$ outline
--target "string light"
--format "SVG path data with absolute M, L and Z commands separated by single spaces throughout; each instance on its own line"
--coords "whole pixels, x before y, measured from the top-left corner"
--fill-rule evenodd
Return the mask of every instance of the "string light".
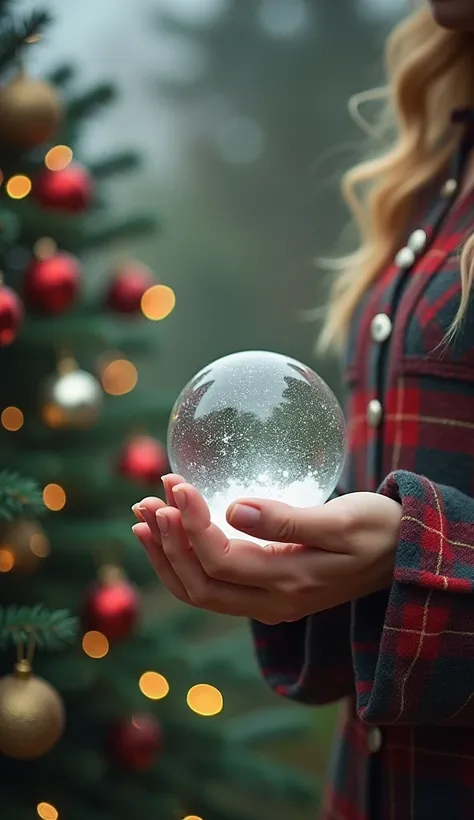
M 105 657 L 109 650 L 109 642 L 105 635 L 97 631 L 90 631 L 85 633 L 82 640 L 82 647 L 85 654 L 92 658 L 97 659 Z
M 52 804 L 45 802 L 40 802 L 37 806 L 37 813 L 41 820 L 58 820 L 59 814 L 56 808 Z
M 164 676 L 156 672 L 148 671 L 141 675 L 139 682 L 139 687 L 143 695 L 148 698 L 154 700 L 158 700 L 164 698 L 169 693 L 170 689 L 169 683 Z
M 223 708 L 223 697 L 221 692 L 214 686 L 207 684 L 197 684 L 190 688 L 187 694 L 187 704 L 191 710 L 202 716 L 214 716 L 221 712 Z
M 202 818 L 195 815 L 187 815 L 187 816 L 182 819 L 184 820 L 202 820 Z
M 25 175 L 20 174 L 10 177 L 6 184 L 6 190 L 10 198 L 18 200 L 26 197 L 30 193 L 32 186 L 31 180 Z
M 110 395 L 117 396 L 125 395 L 130 392 L 137 386 L 138 376 L 137 370 L 133 363 L 125 359 L 119 359 L 109 362 L 104 368 L 101 379 L 104 391 Z
M 49 258 L 54 255 L 57 249 L 57 244 L 52 238 L 48 237 L 42 237 L 36 241 L 33 248 L 34 254 L 38 260 L 44 260 Z
M 12 406 L 8 406 L 2 412 L 0 418 L 2 426 L 8 431 L 13 432 L 20 430 L 24 422 L 24 416 L 22 412 L 19 408 Z
M 52 171 L 57 171 L 65 169 L 71 162 L 73 158 L 73 152 L 67 145 L 56 145 L 47 152 L 45 156 L 44 162 L 47 168 Z
M 15 561 L 15 557 L 13 553 L 10 549 L 4 548 L 0 548 L 0 573 L 5 573 L 9 572 L 13 569 Z
M 147 289 L 143 295 L 141 301 L 141 309 L 144 317 L 152 321 L 158 321 L 165 318 L 171 313 L 175 306 L 176 302 L 176 297 L 174 292 L 169 286 L 157 284 Z
M 57 484 L 53 483 L 46 485 L 43 491 L 43 500 L 46 507 L 52 511 L 59 511 L 63 509 L 66 503 L 66 494 L 63 488 Z

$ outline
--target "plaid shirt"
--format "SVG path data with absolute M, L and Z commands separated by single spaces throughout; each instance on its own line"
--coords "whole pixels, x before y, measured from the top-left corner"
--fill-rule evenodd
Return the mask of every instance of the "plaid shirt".
M 456 340 L 447 348 L 443 338 L 458 308 L 460 295 L 459 252 L 463 240 L 474 230 L 474 190 L 458 202 L 456 198 L 472 139 L 473 128 L 468 126 L 452 167 L 424 202 L 408 230 L 402 250 L 363 299 L 352 324 L 345 371 L 350 455 L 341 491 L 379 491 L 401 502 L 403 512 L 392 589 L 293 623 L 269 627 L 253 623 L 254 638 L 263 674 L 276 692 L 307 704 L 323 704 L 344 698 L 332 772 L 322 810 L 322 820 L 471 820 L 474 816 L 474 298 Z

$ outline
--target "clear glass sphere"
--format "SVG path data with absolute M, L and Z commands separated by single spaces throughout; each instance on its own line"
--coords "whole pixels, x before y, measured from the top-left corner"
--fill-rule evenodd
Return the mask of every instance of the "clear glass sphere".
M 245 351 L 223 357 L 205 367 L 191 380 L 178 397 L 171 415 L 168 432 L 168 452 L 172 470 L 197 487 L 209 505 L 213 521 L 232 537 L 245 537 L 227 523 L 225 515 L 229 504 L 241 497 L 268 498 L 303 507 L 324 504 L 335 488 L 343 467 L 346 445 L 345 421 L 339 403 L 327 384 L 307 366 L 284 355 L 263 351 Z

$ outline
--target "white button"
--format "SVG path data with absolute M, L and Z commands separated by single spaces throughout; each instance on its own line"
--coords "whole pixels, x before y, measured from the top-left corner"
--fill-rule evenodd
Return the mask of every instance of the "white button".
M 456 192 L 458 188 L 458 184 L 455 178 L 449 178 L 444 184 L 441 190 L 441 195 L 447 198 L 453 196 Z
M 408 269 L 414 264 L 415 260 L 415 254 L 413 250 L 407 246 L 406 246 L 399 250 L 395 257 L 395 264 L 399 267 L 403 269 Z
M 379 400 L 373 399 L 368 403 L 367 408 L 367 418 L 368 422 L 371 427 L 378 427 L 382 419 L 383 414 L 383 410 L 382 405 Z
M 367 734 L 367 743 L 368 749 L 371 754 L 374 754 L 380 751 L 383 742 L 383 738 L 381 730 L 377 727 L 371 727 Z
M 423 229 L 416 229 L 410 236 L 408 240 L 407 245 L 416 255 L 422 252 L 426 245 L 427 239 L 427 235 Z
M 384 342 L 390 337 L 392 330 L 392 322 L 389 316 L 384 313 L 379 313 L 372 319 L 371 326 L 371 337 L 375 342 L 380 343 Z

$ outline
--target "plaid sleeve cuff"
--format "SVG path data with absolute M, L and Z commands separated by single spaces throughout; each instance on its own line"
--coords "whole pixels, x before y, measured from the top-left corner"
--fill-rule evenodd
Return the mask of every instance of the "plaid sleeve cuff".
M 369 723 L 393 723 L 474 725 L 474 524 L 474 500 L 455 489 L 434 483 L 422 476 L 398 470 L 387 477 L 378 491 L 402 503 L 402 519 L 393 580 L 390 591 L 355 602 L 352 630 L 352 643 L 356 676 L 357 704 L 359 716 Z

